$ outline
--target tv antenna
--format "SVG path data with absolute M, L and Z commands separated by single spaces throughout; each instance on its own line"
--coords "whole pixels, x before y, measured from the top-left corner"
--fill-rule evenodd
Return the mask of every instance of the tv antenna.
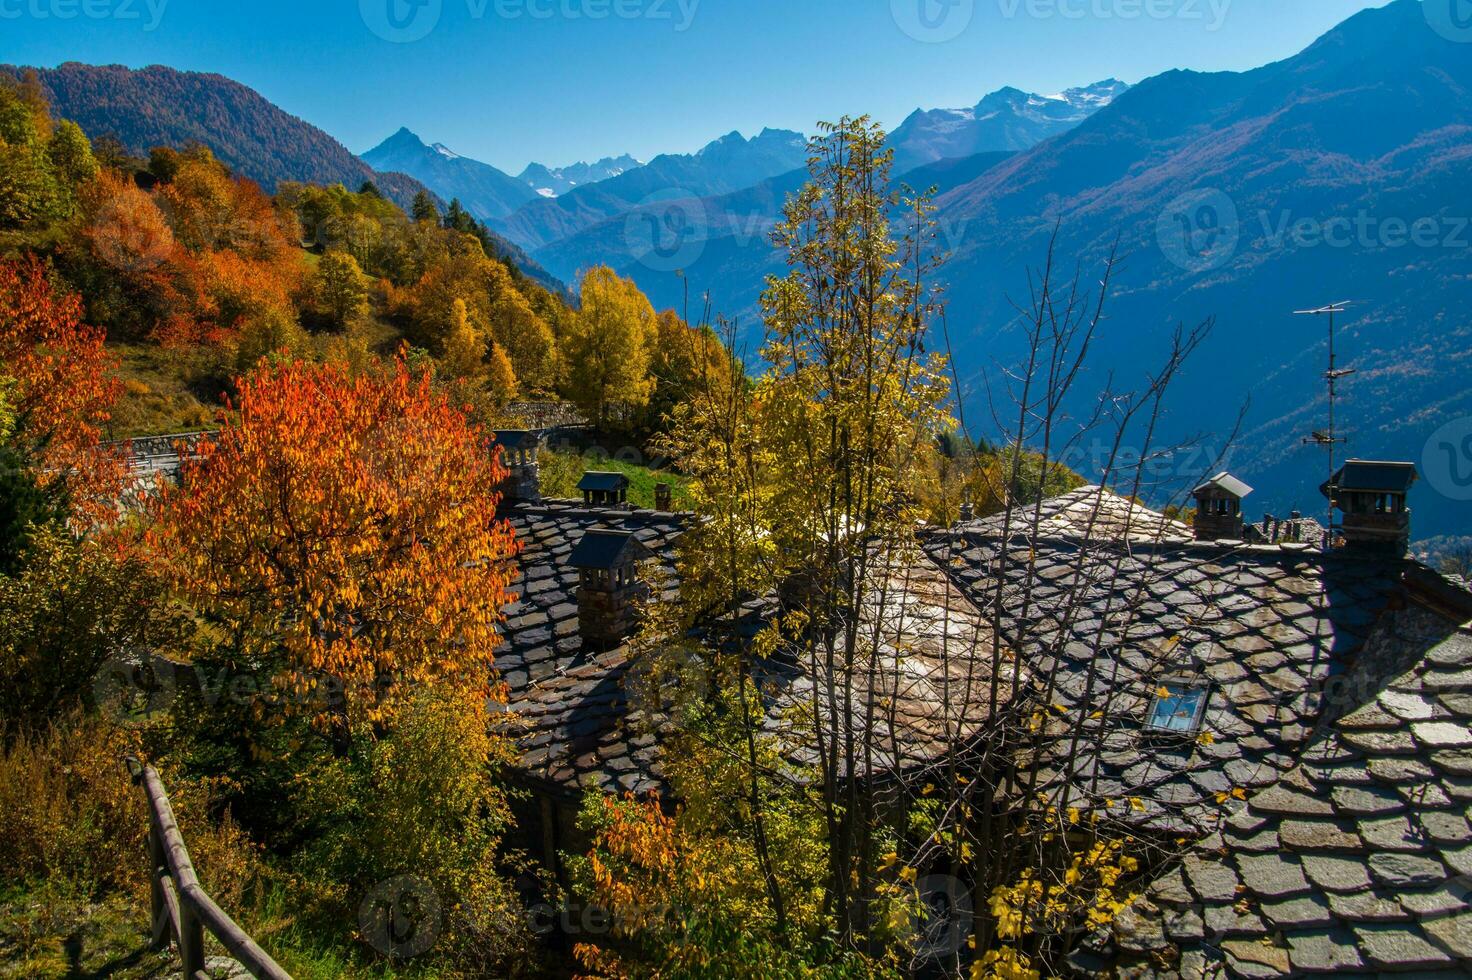
M 1340 369 L 1337 362 L 1335 324 L 1336 317 L 1346 312 L 1351 303 L 1346 301 L 1314 309 L 1295 311 L 1294 315 L 1328 317 L 1328 368 L 1324 376 L 1327 382 L 1328 398 L 1328 426 L 1325 430 L 1315 431 L 1303 441 L 1305 445 L 1313 445 L 1327 450 L 1329 463 L 1329 479 L 1332 483 L 1336 469 L 1337 446 L 1347 444 L 1348 439 L 1338 436 L 1336 412 L 1339 380 L 1357 373 L 1354 369 Z M 1331 493 L 1326 530 L 1326 546 L 1332 546 L 1334 523 L 1334 503 Z

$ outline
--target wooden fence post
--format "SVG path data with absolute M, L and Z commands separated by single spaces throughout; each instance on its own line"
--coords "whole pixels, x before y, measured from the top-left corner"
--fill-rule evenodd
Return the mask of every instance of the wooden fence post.
M 152 944 L 155 949 L 167 948 L 171 939 L 177 939 L 184 980 L 207 980 L 204 932 L 208 931 L 252 976 L 262 980 L 291 980 L 290 976 L 202 890 L 158 773 L 131 757 L 125 762 L 135 782 L 143 789 L 150 808 L 148 848 L 149 852 Z
M 148 844 L 150 870 L 151 922 L 152 948 L 156 950 L 167 948 L 171 940 L 171 925 L 168 907 L 165 896 L 165 882 L 168 872 L 162 839 L 157 822 L 150 812 Z
M 206 972 L 206 967 L 203 925 L 189 901 L 180 901 L 179 946 L 184 978 L 188 980 L 195 980 L 198 974 Z

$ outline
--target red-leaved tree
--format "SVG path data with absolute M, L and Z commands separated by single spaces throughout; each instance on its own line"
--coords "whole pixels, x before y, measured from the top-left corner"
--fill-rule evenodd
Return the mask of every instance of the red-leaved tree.
M 123 469 L 120 457 L 101 448 L 101 440 L 119 394 L 115 358 L 105 349 L 103 332 L 82 323 L 82 303 L 75 294 L 59 292 L 52 284 L 45 265 L 34 257 L 0 262 L 0 374 L 13 379 L 12 408 L 19 422 L 21 437 L 38 465 L 37 479 L 46 485 L 66 478 L 80 515 L 97 516 L 120 491 Z
M 234 657 L 269 672 L 287 705 L 306 705 L 316 721 L 342 739 L 359 724 L 382 724 L 405 686 L 444 683 L 491 693 L 493 657 L 516 544 L 511 527 L 497 516 L 497 486 L 506 475 L 484 434 L 401 360 L 390 367 L 356 377 L 341 365 L 262 361 L 239 385 L 239 397 L 217 437 L 198 446 L 198 457 L 184 465 L 181 486 L 161 492 L 150 538 L 151 550 L 185 599 L 219 630 Z

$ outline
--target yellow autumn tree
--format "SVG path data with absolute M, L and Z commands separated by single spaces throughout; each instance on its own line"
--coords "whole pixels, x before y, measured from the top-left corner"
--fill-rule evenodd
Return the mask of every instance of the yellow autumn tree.
M 486 379 L 486 386 L 490 399 L 497 409 L 502 408 L 517 396 L 519 389 L 518 379 L 511 360 L 508 356 L 504 347 L 499 344 L 493 344 L 488 360 Z
M 467 304 L 463 299 L 456 299 L 452 306 L 451 321 L 443 342 L 444 350 L 440 362 L 445 374 L 452 379 L 471 379 L 480 377 L 486 370 L 486 340 L 471 322 Z
M 620 277 L 609 267 L 597 267 L 585 274 L 580 286 L 581 309 L 569 319 L 562 347 L 565 370 L 564 394 L 598 425 L 604 428 L 611 420 L 642 409 L 648 402 L 655 384 L 649 374 L 651 351 L 658 335 L 654 309 L 632 280 Z
M 504 285 L 497 290 L 491 302 L 489 316 L 493 338 L 498 346 L 504 348 L 518 379 L 528 388 L 535 391 L 550 392 L 555 385 L 556 370 L 555 341 L 552 329 L 543 318 L 537 315 L 524 295 L 514 287 L 503 267 L 496 263 L 487 264 L 501 273 L 497 281 L 504 280 Z
M 331 251 L 322 257 L 311 282 L 312 304 L 317 313 L 336 329 L 348 329 L 367 315 L 369 284 L 356 259 L 346 251 Z

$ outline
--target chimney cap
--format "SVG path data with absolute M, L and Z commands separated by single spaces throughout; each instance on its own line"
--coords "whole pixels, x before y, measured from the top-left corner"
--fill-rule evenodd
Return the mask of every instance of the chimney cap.
M 532 448 L 540 444 L 543 433 L 539 430 L 511 429 L 493 431 L 494 442 L 509 449 Z
M 569 562 L 574 568 L 593 570 L 609 570 L 629 560 L 637 561 L 649 556 L 650 552 L 631 532 L 602 529 L 589 529 L 583 536 L 570 555 Z
M 1416 466 L 1409 462 L 1350 460 L 1320 489 L 1328 497 L 1331 490 L 1373 493 L 1407 494 L 1419 476 Z
M 1242 499 L 1254 492 L 1254 489 L 1224 470 L 1192 491 L 1193 496 L 1198 496 L 1209 490 L 1220 490 L 1237 498 Z
M 578 491 L 609 492 L 626 491 L 630 485 L 630 480 L 626 475 L 617 472 L 595 471 L 586 471 L 577 486 Z

